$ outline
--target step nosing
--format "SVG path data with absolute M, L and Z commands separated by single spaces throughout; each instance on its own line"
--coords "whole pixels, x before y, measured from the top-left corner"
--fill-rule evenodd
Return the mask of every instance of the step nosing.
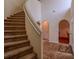
M 26 20 L 15 20 L 17 19 L 13 20 L 9 19 L 11 20 L 5 20 L 5 22 L 16 22 L 14 21 L 19 22 L 24 22 Z
M 14 16 L 9 18 L 26 18 L 22 16 L 20 17 L 16 17 Z
M 12 42 L 8 42 L 4 43 L 4 45 L 5 47 L 15 45 L 25 43 L 29 42 L 29 40 L 22 40 L 24 41 L 20 41 Z
M 26 26 L 21 26 L 15 25 L 17 26 L 13 25 L 15 26 L 10 25 L 8 26 L 9 25 L 3 27 L 24 27 Z
M 25 17 L 25 15 L 13 15 L 15 16 L 10 16 L 13 17 Z
M 25 25 L 25 23 L 4 23 L 5 25 L 8 24 L 16 25 L 20 24 Z
M 3 23 L 15 23 L 13 22 L 18 23 L 22 23 L 26 21 L 24 20 L 8 20 Z
M 20 37 L 24 37 L 28 35 L 8 35 L 10 36 L 7 35 L 3 37 L 6 38 L 11 38 Z
M 6 30 L 3 32 L 27 32 L 24 30 Z
M 26 19 L 24 18 L 19 18 L 15 17 L 17 18 L 7 18 L 10 19 Z

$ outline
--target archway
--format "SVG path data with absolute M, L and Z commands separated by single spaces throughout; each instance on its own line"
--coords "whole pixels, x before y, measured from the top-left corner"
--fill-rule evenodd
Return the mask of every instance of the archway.
M 48 20 L 44 20 L 42 23 L 42 29 L 43 39 L 45 40 L 49 40 L 49 25 Z
M 64 43 L 69 44 L 69 32 L 70 26 L 68 21 L 67 20 L 63 20 L 59 22 L 59 43 Z

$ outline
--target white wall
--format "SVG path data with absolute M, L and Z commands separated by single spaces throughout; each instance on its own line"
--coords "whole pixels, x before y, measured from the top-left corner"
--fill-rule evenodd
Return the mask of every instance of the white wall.
M 29 12 L 35 21 L 37 21 L 41 20 L 41 3 L 37 0 L 29 0 L 26 2 L 26 6 Z
M 17 12 L 21 11 L 23 6 L 21 5 L 23 4 L 25 0 L 4 0 L 4 16 L 5 18 L 8 17 L 13 14 Z
M 65 18 L 67 18 L 67 20 L 71 20 L 69 19 L 71 18 L 65 15 L 70 14 L 66 12 L 68 12 L 71 5 L 71 0 L 43 0 L 41 1 L 42 3 L 41 7 L 42 5 L 42 18 L 43 20 L 47 19 L 49 22 L 49 28 L 50 26 L 49 31 L 49 40 L 54 42 L 58 42 L 58 32 L 59 30 L 58 31 L 59 27 L 58 29 L 59 21 Z

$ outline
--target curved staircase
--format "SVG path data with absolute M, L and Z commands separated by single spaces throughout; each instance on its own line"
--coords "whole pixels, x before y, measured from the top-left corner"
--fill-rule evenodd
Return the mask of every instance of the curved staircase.
M 4 29 L 4 58 L 7 59 L 37 59 L 37 55 L 38 54 L 34 53 L 33 48 L 30 44 L 30 41 L 28 40 L 28 36 L 25 29 L 25 15 L 23 11 L 20 12 L 15 14 L 10 16 L 11 17 L 6 17 L 8 18 L 4 20 L 4 26 L 5 24 Z

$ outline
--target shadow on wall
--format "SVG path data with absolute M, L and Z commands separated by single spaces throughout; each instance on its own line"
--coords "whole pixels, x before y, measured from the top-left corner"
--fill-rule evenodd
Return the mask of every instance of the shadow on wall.
M 69 44 L 69 28 L 70 26 L 68 21 L 64 19 L 65 20 L 61 20 L 59 24 L 59 41 L 60 43 L 64 43 Z

